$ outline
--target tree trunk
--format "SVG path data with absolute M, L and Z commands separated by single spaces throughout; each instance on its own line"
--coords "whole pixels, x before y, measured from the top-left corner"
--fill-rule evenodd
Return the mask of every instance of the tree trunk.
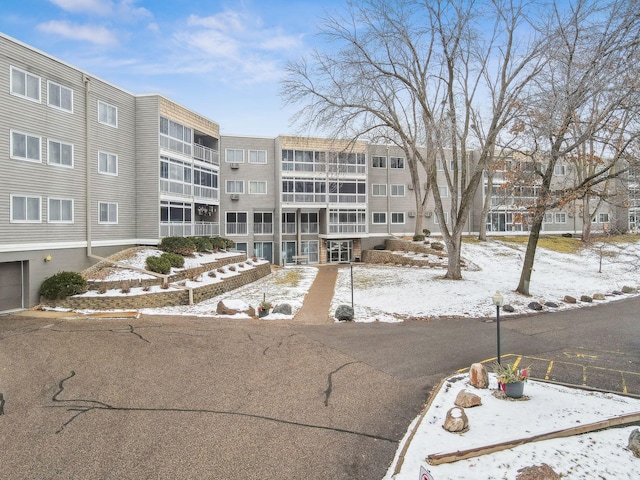
M 487 191 L 481 214 L 481 218 L 480 220 L 478 240 L 482 241 L 486 241 L 486 219 L 489 211 L 491 207 L 492 194 L 493 186 L 493 173 L 489 173 L 487 183 Z
M 583 205 L 582 218 L 583 222 L 582 233 L 582 241 L 586 243 L 590 243 L 591 226 L 591 222 L 590 205 L 589 196 L 587 195 L 583 200 Z
M 461 241 L 462 231 L 458 232 L 454 232 L 452 235 L 445 238 L 446 248 L 447 246 L 448 264 L 448 268 L 444 278 L 451 280 L 461 280 L 462 278 L 460 263 L 461 257 Z
M 534 217 L 534 222 L 529 237 L 519 284 L 516 291 L 524 295 L 530 296 L 529 290 L 530 282 L 534 264 L 536 250 L 544 217 L 544 213 L 538 214 Z

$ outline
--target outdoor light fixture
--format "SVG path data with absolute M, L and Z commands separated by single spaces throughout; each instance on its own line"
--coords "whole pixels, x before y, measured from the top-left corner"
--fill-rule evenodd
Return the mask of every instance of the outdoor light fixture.
M 47 255 L 44 259 L 44 262 L 51 262 L 52 260 L 52 259 L 51 255 Z
M 492 297 L 493 304 L 496 306 L 497 333 L 497 358 L 498 364 L 501 364 L 500 341 L 500 308 L 504 303 L 504 296 L 499 292 L 501 291 L 497 291 Z

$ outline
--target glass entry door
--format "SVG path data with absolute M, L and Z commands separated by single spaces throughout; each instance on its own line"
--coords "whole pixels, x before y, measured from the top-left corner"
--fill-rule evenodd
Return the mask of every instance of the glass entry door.
M 329 240 L 327 243 L 327 263 L 347 263 L 353 260 L 352 252 L 353 253 L 353 240 Z
M 293 263 L 293 258 L 296 254 L 296 241 L 286 241 L 282 243 L 282 255 L 283 263 L 286 264 Z

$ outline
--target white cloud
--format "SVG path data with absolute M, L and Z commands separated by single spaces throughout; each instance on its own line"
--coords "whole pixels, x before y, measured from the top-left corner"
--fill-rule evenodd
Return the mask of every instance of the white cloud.
M 112 12 L 113 4 L 110 0 L 49 0 L 54 4 L 66 11 L 73 13 L 91 13 L 99 15 L 107 15 Z
M 38 25 L 38 29 L 44 32 L 58 35 L 70 39 L 87 41 L 99 45 L 114 45 L 118 44 L 117 36 L 105 27 L 92 25 L 80 25 L 65 21 L 49 21 Z

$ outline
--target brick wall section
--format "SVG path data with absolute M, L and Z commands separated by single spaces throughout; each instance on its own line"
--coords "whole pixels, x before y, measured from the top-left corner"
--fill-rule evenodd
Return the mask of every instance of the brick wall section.
M 394 252 L 411 252 L 435 255 L 441 258 L 447 257 L 442 251 L 437 251 L 422 243 L 393 239 L 386 239 L 385 244 L 386 250 L 364 250 L 362 253 L 362 261 L 366 263 L 379 264 L 394 264 L 429 267 L 442 267 L 442 263 L 437 263 L 427 260 L 429 259 L 410 258 Z
M 205 272 L 219 268 L 229 264 L 242 262 L 246 260 L 246 254 L 240 253 L 237 255 L 221 258 L 214 262 L 205 263 L 199 268 L 184 270 L 169 276 L 169 283 L 175 282 L 190 278 L 194 276 L 203 269 Z M 121 288 L 127 285 L 133 287 L 140 287 L 162 285 L 162 278 L 153 278 L 151 279 L 129 280 L 107 281 L 87 281 L 89 290 L 99 290 L 102 286 L 108 290 Z
M 155 308 L 170 306 L 189 305 L 189 294 L 187 290 L 173 291 L 167 291 L 148 293 L 141 295 L 125 295 L 114 297 L 102 296 L 80 297 L 70 297 L 64 300 L 48 301 L 41 301 L 44 305 L 83 310 L 109 310 Z M 238 274 L 232 277 L 223 279 L 223 281 L 213 284 L 204 285 L 193 289 L 194 304 L 248 284 L 268 275 L 271 271 L 270 263 L 264 263 L 247 270 L 237 270 Z

